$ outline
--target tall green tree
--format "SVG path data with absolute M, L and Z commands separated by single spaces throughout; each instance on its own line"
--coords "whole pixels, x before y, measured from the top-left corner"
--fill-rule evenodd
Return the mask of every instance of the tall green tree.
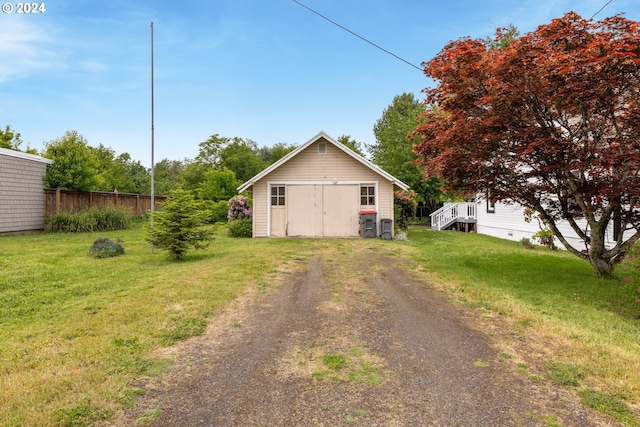
M 248 139 L 244 140 L 240 138 L 234 138 L 220 151 L 220 166 L 225 167 L 233 171 L 237 179 L 241 182 L 245 182 L 264 169 L 267 165 L 258 154 L 258 147 L 255 141 Z
M 373 163 L 379 166 L 405 183 L 417 194 L 419 199 L 426 207 L 429 212 L 436 210 L 440 205 L 443 199 L 443 194 L 440 189 L 441 183 L 438 178 L 423 179 L 424 170 L 413 162 L 419 157 L 413 151 L 413 145 L 420 140 L 416 137 L 408 138 L 408 135 L 414 131 L 419 122 L 419 117 L 425 109 L 424 104 L 415 98 L 412 93 L 404 93 L 394 97 L 393 101 L 383 112 L 382 117 L 374 124 L 375 143 L 367 146 L 372 158 Z
M 341 143 L 356 153 L 365 158 L 365 154 L 362 150 L 362 143 L 357 141 L 354 139 L 352 139 L 350 135 L 342 135 L 336 140 Z
M 117 155 L 113 149 L 112 149 L 101 144 L 97 147 L 91 148 L 95 155 L 98 161 L 98 173 L 94 190 L 103 191 L 113 191 L 117 189 L 120 193 L 143 194 L 150 194 L 150 171 L 145 168 L 139 161 L 133 161 L 127 152 Z
M 20 138 L 20 133 L 11 130 L 10 126 L 6 124 L 5 130 L 0 129 L 0 148 L 3 148 L 15 150 L 19 150 L 19 146 L 21 145 L 22 141 Z
M 257 152 L 258 156 L 266 163 L 264 164 L 270 165 L 276 162 L 285 156 L 296 148 L 296 145 L 280 142 L 270 146 L 264 146 L 259 148 Z
M 43 156 L 54 161 L 54 163 L 48 167 L 45 177 L 45 185 L 50 188 L 56 188 L 85 191 L 89 191 L 94 189 L 97 183 L 99 161 L 95 153 L 88 144 L 86 139 L 76 131 L 72 130 L 67 132 L 60 138 L 45 143 L 45 149 Z
M 186 168 L 186 161 L 176 160 L 164 159 L 156 163 L 154 170 L 154 192 L 159 195 L 168 195 L 171 190 L 177 189 L 180 185 L 182 180 L 182 176 Z
M 28 145 L 26 150 L 22 150 L 20 147 L 23 142 L 20 134 L 12 130 L 7 124 L 4 130 L 0 129 L 0 148 L 4 148 L 19 151 L 23 151 L 27 153 L 34 154 L 39 154 L 37 150 L 32 148 L 31 149 Z
M 210 200 L 216 202 L 222 200 L 228 200 L 237 194 L 237 187 L 241 184 L 236 178 L 234 172 L 226 168 L 220 168 L 216 169 L 211 169 L 206 172 L 204 176 L 204 179 L 197 191 L 197 197 L 202 200 Z
M 194 160 L 196 162 L 207 164 L 214 167 L 220 165 L 220 157 L 222 149 L 230 143 L 230 138 L 220 136 L 219 134 L 212 134 L 207 140 L 200 143 L 199 146 L 199 150 L 198 154 Z
M 196 192 L 201 187 L 205 180 L 205 175 L 219 166 L 215 166 L 205 162 L 199 161 L 196 157 L 196 160 L 185 160 L 185 168 L 181 176 L 182 187 L 186 190 L 192 190 Z
M 134 161 L 128 153 L 123 153 L 114 158 L 114 169 L 119 177 L 114 188 L 118 188 L 120 192 L 139 194 L 150 194 L 150 170 L 145 167 L 140 161 Z

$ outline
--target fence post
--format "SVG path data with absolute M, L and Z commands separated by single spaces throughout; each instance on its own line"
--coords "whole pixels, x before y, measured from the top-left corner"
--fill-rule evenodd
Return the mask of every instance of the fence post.
M 55 201 L 55 208 L 54 210 L 56 215 L 59 215 L 60 213 L 60 203 L 61 195 L 60 188 L 56 188 Z

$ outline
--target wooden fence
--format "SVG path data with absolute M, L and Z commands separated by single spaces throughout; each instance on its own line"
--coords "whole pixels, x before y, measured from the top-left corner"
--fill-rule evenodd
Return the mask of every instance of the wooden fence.
M 89 191 L 91 192 L 69 190 L 53 189 L 45 189 L 45 216 L 62 212 L 67 212 L 76 213 L 84 209 L 106 206 L 112 206 L 129 208 L 136 215 L 140 215 L 145 213 L 151 209 L 151 196 L 134 194 L 126 194 L 114 192 L 101 192 Z M 167 197 L 164 196 L 154 196 L 154 204 L 161 205 Z

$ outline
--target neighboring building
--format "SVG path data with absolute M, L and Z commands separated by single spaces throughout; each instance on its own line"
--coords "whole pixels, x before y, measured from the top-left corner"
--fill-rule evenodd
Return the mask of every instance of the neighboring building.
M 54 161 L 42 157 L 13 150 L 0 148 L 0 233 L 40 230 L 44 228 L 44 213 L 45 209 L 44 196 L 44 179 L 47 166 Z
M 462 231 L 474 231 L 478 233 L 505 239 L 519 241 L 524 238 L 530 238 L 540 230 L 540 225 L 536 219 L 526 223 L 524 213 L 525 209 L 520 204 L 491 203 L 484 198 L 478 198 L 477 202 L 448 203 L 440 209 L 431 215 L 431 227 L 437 230 L 454 229 Z M 562 234 L 573 247 L 578 249 L 585 244 L 566 221 L 559 221 L 557 225 Z M 606 231 L 605 242 L 606 247 L 614 247 L 617 235 L 614 230 L 614 224 L 612 220 Z M 580 219 L 577 223 L 585 229 L 586 221 Z M 564 247 L 556 237 L 555 242 L 559 247 Z
M 253 237 L 359 237 L 366 226 L 365 238 L 380 236 L 383 222 L 386 228 L 394 220 L 394 190 L 408 190 L 408 186 L 324 133 L 320 133 L 239 187 L 238 192 L 249 190 L 253 192 Z M 374 229 L 364 224 L 365 219 L 373 225 Z M 393 230 L 387 230 L 392 237 Z

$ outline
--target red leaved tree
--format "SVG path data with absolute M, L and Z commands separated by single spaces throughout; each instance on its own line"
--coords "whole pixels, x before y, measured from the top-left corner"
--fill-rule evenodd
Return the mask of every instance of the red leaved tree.
M 437 174 L 451 187 L 478 194 L 489 194 L 494 201 L 516 202 L 536 212 L 569 251 L 590 263 L 597 275 L 608 276 L 624 257 L 626 252 L 640 237 L 640 24 L 617 15 L 594 23 L 572 12 L 508 43 L 497 43 L 506 36 L 504 30 L 497 30 L 495 41 L 464 38 L 450 43 L 433 59 L 423 64 L 426 75 L 437 81 L 437 87 L 425 89 L 427 103 L 433 105 L 424 114 L 414 133 L 422 138 L 415 149 L 427 175 Z M 563 220 L 567 221 L 585 244 L 581 247 L 572 247 L 556 225 Z M 605 242 L 606 227 L 613 220 L 622 226 L 614 246 L 607 248 Z

